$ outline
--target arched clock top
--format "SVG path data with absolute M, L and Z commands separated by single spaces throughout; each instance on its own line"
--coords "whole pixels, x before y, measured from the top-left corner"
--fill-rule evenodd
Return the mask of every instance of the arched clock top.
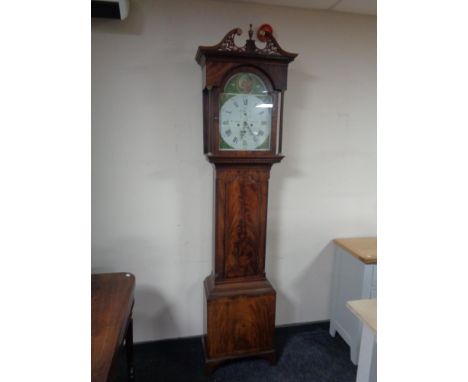
M 286 90 L 287 72 L 287 67 L 278 66 L 266 63 L 249 61 L 239 62 L 232 60 L 230 62 L 220 61 L 215 61 L 209 60 L 204 68 L 204 87 L 219 88 L 222 90 L 229 78 L 236 73 L 243 72 L 251 73 L 261 78 L 268 88 L 269 91 L 277 90 L 278 91 Z
M 275 83 L 268 73 L 255 66 L 244 64 L 235 67 L 225 72 L 219 82 L 219 87 L 221 91 L 228 92 L 249 93 L 256 92 L 260 93 L 271 92 L 276 89 Z
M 257 74 L 246 71 L 238 72 L 230 76 L 223 87 L 223 91 L 226 93 L 253 94 L 259 94 L 266 93 L 270 91 L 267 87 L 264 81 Z

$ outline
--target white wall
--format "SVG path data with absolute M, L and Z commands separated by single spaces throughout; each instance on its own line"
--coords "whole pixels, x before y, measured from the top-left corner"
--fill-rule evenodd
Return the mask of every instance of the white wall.
M 202 126 L 201 71 L 194 58 L 198 45 L 217 44 L 227 31 L 238 26 L 247 31 L 249 22 L 257 26 L 264 22 L 272 24 L 282 48 L 300 54 L 290 66 L 289 85 L 285 100 L 283 151 L 286 158 L 272 169 L 270 184 L 266 272 L 277 291 L 277 324 L 315 321 L 329 319 L 330 290 L 333 254 L 330 242 L 334 237 L 376 235 L 376 17 L 312 11 L 290 8 L 215 1 L 170 1 L 132 0 L 129 17 L 124 22 L 94 19 L 92 23 L 92 263 L 94 272 L 130 271 L 136 275 L 135 340 L 140 341 L 202 334 L 202 282 L 211 270 L 212 194 L 212 168 L 202 155 Z

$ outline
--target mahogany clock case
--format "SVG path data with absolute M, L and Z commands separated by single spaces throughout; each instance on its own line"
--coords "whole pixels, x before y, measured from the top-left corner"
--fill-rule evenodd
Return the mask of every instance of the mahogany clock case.
M 265 276 L 265 262 L 268 184 L 271 166 L 282 159 L 281 148 L 283 95 L 286 89 L 288 64 L 297 56 L 281 49 L 271 34 L 267 34 L 265 48 L 256 48 L 251 28 L 245 47 L 234 45 L 234 37 L 242 32 L 237 28 L 230 31 L 219 44 L 211 47 L 199 46 L 195 60 L 202 66 L 203 80 L 203 138 L 204 152 L 208 160 L 214 164 L 215 177 L 214 224 L 214 264 L 212 273 L 204 281 L 204 326 L 205 334 L 203 340 L 206 367 L 208 372 L 222 362 L 240 357 L 255 356 L 267 357 L 272 363 L 275 359 L 274 339 L 276 292 Z M 265 85 L 272 100 L 270 143 L 269 150 L 220 150 L 220 96 L 227 82 L 237 73 L 250 73 L 259 77 Z

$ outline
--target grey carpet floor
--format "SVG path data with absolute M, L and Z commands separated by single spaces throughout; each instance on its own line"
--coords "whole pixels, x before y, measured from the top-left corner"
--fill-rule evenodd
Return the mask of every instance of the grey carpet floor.
M 271 366 L 266 361 L 254 358 L 228 363 L 220 367 L 209 377 L 205 376 L 203 370 L 203 355 L 200 337 L 171 340 L 167 340 L 135 344 L 135 382 L 199 382 L 203 381 L 218 382 L 354 382 L 356 377 L 356 368 L 351 362 L 349 356 L 349 346 L 337 335 L 333 339 L 328 332 L 328 323 L 310 324 L 276 328 L 276 348 L 278 352 L 278 361 L 276 365 Z M 125 355 L 121 355 L 117 369 L 117 382 L 126 382 Z

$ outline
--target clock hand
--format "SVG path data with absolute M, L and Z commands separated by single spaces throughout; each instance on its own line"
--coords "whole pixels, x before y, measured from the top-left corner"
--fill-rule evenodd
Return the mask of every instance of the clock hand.
M 246 127 L 249 131 L 251 134 L 251 135 L 255 136 L 255 135 L 246 121 L 244 121 L 244 127 Z

